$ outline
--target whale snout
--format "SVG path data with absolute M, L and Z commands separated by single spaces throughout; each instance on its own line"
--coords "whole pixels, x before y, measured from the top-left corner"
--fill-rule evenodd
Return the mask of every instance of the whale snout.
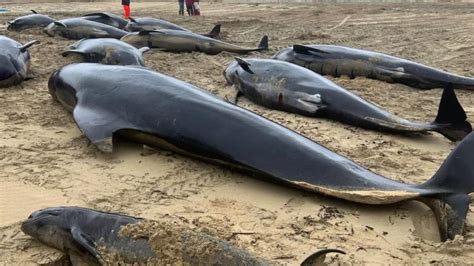
M 53 219 L 58 216 L 63 212 L 60 208 L 51 208 L 49 209 L 45 209 L 36 211 L 29 215 L 28 219 L 23 222 L 21 226 L 21 230 L 26 234 L 34 236 L 38 234 L 39 230 L 44 226 L 51 222 L 51 219 Z

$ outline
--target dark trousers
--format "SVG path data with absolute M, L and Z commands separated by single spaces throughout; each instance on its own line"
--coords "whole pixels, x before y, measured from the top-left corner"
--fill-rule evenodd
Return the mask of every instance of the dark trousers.
M 179 15 L 184 15 L 184 1 L 179 1 Z
M 194 14 L 194 8 L 193 4 L 189 5 L 186 5 L 188 15 L 191 16 L 195 15 Z

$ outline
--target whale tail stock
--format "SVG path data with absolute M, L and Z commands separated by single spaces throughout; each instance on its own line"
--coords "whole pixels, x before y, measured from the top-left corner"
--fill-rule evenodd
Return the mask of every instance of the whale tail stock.
M 441 126 L 436 131 L 443 135 L 447 138 L 452 141 L 457 141 L 461 140 L 472 131 L 472 127 L 470 123 L 466 121 L 467 117 L 465 112 L 463 108 L 459 102 L 454 92 L 452 85 L 448 85 L 444 90 L 442 96 L 439 106 L 437 117 L 432 124 Z
M 458 234 L 462 234 L 467 213 L 469 208 L 470 198 L 468 194 L 474 192 L 474 133 L 470 133 L 451 153 L 446 159 L 432 178 L 426 182 L 418 186 L 418 188 L 430 190 L 435 192 L 429 195 L 425 195 L 420 200 L 426 203 L 434 212 L 440 229 L 440 233 L 442 240 L 452 239 Z

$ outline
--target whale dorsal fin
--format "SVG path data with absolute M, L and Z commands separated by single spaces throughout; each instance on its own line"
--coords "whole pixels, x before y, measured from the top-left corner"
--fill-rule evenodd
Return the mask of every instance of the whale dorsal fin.
M 266 35 L 264 35 L 261 40 L 258 46 L 258 49 L 263 50 L 268 50 L 269 46 L 268 41 L 268 36 Z
M 330 54 L 330 53 L 323 50 L 318 49 L 307 46 L 301 45 L 293 45 L 293 51 L 300 54 L 313 55 L 318 56 L 318 54 Z
M 27 43 L 21 47 L 20 46 L 20 51 L 23 52 L 24 52 L 30 47 L 35 44 L 37 44 L 41 42 L 37 40 L 32 40 L 34 41 L 31 41 Z
M 251 64 L 240 58 L 236 57 L 235 58 L 235 59 L 241 68 L 245 71 L 251 74 L 254 74 L 250 68 Z

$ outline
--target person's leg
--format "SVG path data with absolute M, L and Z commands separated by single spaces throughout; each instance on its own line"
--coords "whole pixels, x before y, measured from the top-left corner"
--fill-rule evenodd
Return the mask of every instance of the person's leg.
M 188 15 L 190 16 L 194 15 L 192 13 L 192 6 L 186 5 Z
M 180 0 L 179 5 L 179 15 L 182 15 L 183 17 L 184 13 L 184 2 L 181 2 Z
M 131 15 L 131 9 L 130 5 L 127 5 L 126 19 L 129 19 Z

